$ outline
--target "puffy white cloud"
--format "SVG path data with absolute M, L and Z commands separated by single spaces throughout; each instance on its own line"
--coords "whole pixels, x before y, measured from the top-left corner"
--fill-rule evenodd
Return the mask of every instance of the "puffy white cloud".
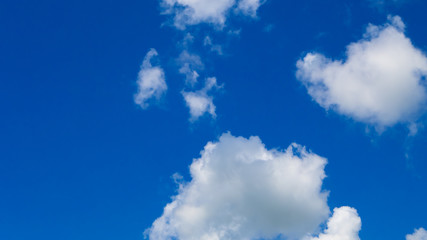
M 170 14 L 174 16 L 174 25 L 179 29 L 185 29 L 186 26 L 191 25 L 195 25 L 201 23 L 207 23 L 222 27 L 225 25 L 228 16 L 233 8 L 235 12 L 254 17 L 258 8 L 264 2 L 260 0 L 214 0 L 162 0 L 161 6 L 162 5 L 165 14 Z
M 203 88 L 197 91 L 188 92 L 184 91 L 182 93 L 187 106 L 190 110 L 190 121 L 193 122 L 197 120 L 206 113 L 209 113 L 212 117 L 216 118 L 216 112 L 215 114 L 216 107 L 213 102 L 213 96 L 209 95 L 210 90 L 216 90 L 222 87 L 217 85 L 217 81 L 216 78 L 207 78 L 205 84 Z
M 335 208 L 333 216 L 328 220 L 327 225 L 327 229 L 321 234 L 317 237 L 313 238 L 310 238 L 310 240 L 360 240 L 359 236 L 359 232 L 361 229 L 361 220 L 356 210 L 356 209 L 348 207 L 342 207 L 340 208 Z
M 415 231 L 413 234 L 409 235 L 409 233 L 406 237 L 406 240 L 427 240 L 427 231 L 425 229 L 421 228 L 416 230 Z
M 194 160 L 190 167 L 192 181 L 180 184 L 178 193 L 164 209 L 163 215 L 155 221 L 150 229 L 145 232 L 151 240 L 224 240 L 237 239 L 244 240 L 275 237 L 281 235 L 287 237 L 300 237 L 316 229 L 320 223 L 327 219 L 329 212 L 327 201 L 328 192 L 322 191 L 322 183 L 325 176 L 324 170 L 327 160 L 313 153 L 306 151 L 304 147 L 294 144 L 284 151 L 280 150 L 268 150 L 258 137 L 242 138 L 226 133 L 221 136 L 218 142 L 209 142 L 201 153 L 201 157 Z M 337 216 L 333 223 L 339 221 L 341 217 Z
M 325 109 L 333 109 L 339 113 L 352 118 L 358 121 L 374 125 L 379 130 L 392 126 L 398 123 L 413 124 L 425 110 L 427 98 L 425 84 L 425 78 L 427 74 L 427 58 L 420 50 L 414 47 L 410 40 L 404 34 L 405 25 L 398 16 L 389 17 L 389 22 L 382 26 L 369 25 L 363 39 L 347 46 L 346 60 L 332 60 L 318 53 L 309 53 L 301 60 L 297 61 L 297 78 L 305 84 L 311 97 Z
M 134 96 L 134 102 L 139 105 L 143 108 L 147 108 L 149 105 L 148 101 L 152 99 L 159 100 L 162 96 L 167 90 L 167 85 L 165 81 L 165 74 L 163 70 L 160 66 L 153 66 L 151 62 L 152 58 L 157 56 L 158 54 L 155 49 L 151 49 L 146 55 L 141 66 L 141 69 L 138 75 L 137 83 L 138 87 L 138 92 Z

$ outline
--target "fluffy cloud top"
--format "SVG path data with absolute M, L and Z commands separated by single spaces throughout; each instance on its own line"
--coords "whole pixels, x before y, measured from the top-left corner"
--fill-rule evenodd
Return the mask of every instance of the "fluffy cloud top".
M 255 18 L 257 10 L 264 1 L 258 0 L 214 0 L 163 0 L 161 5 L 162 5 L 165 14 L 170 14 L 174 16 L 174 25 L 179 29 L 185 29 L 186 26 L 191 25 L 195 25 L 201 23 L 209 23 L 222 27 L 226 24 L 227 16 L 232 10 L 237 13 L 241 13 Z
M 327 224 L 327 228 L 324 233 L 320 234 L 319 237 L 312 238 L 309 240 L 360 240 L 359 236 L 359 232 L 361 229 L 361 220 L 357 212 L 354 208 L 346 207 L 342 207 L 340 208 L 335 208 L 333 216 L 329 219 Z
M 427 231 L 425 229 L 421 228 L 417 230 L 413 233 L 414 234 L 408 235 L 406 236 L 406 240 L 427 240 Z
M 414 47 L 410 40 L 405 36 L 404 31 L 405 25 L 397 15 L 396 17 L 389 17 L 389 22 L 382 26 L 369 25 L 363 39 L 348 46 L 345 60 L 332 60 L 318 53 L 310 53 L 297 63 L 297 78 L 304 83 L 313 99 L 325 109 L 333 109 L 339 113 L 359 121 L 374 125 L 379 129 L 392 126 L 398 123 L 414 123 L 425 109 L 427 98 L 425 84 L 425 78 L 427 74 L 427 58 L 420 50 Z
M 291 237 L 301 236 L 316 229 L 320 223 L 327 219 L 329 212 L 327 204 L 327 192 L 322 191 L 322 182 L 325 177 L 324 168 L 327 160 L 307 151 L 301 146 L 293 144 L 285 151 L 267 150 L 258 137 L 244 138 L 225 134 L 215 143 L 209 142 L 203 150 L 199 159 L 195 159 L 190 168 L 192 178 L 191 182 L 180 184 L 178 195 L 164 209 L 163 215 L 155 221 L 147 233 L 151 240 L 226 240 L 237 239 L 244 240 L 275 237 L 279 235 Z M 337 220 L 331 221 L 333 226 L 340 221 L 346 213 L 344 208 L 343 213 L 337 213 Z
M 134 97 L 134 102 L 139 105 L 143 108 L 147 108 L 149 106 L 148 101 L 152 99 L 159 100 L 163 94 L 167 91 L 167 86 L 165 80 L 165 75 L 163 69 L 159 66 L 153 66 L 151 62 L 152 58 L 158 55 L 157 51 L 155 49 L 151 49 L 146 55 L 142 64 L 141 69 L 138 75 L 137 86 L 138 84 L 138 91 Z
M 218 86 L 216 78 L 207 78 L 205 84 L 205 86 L 201 89 L 197 91 L 188 92 L 184 91 L 182 93 L 187 106 L 190 110 L 190 121 L 193 122 L 197 120 L 206 113 L 209 113 L 212 117 L 216 118 L 216 112 L 215 114 L 216 107 L 213 102 L 213 97 L 208 93 L 213 90 L 217 90 L 223 86 Z

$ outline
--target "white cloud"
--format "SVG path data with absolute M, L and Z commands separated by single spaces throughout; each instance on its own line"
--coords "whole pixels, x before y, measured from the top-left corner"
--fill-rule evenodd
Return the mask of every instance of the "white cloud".
M 413 234 L 409 235 L 406 236 L 406 240 L 427 240 L 427 231 L 425 229 L 421 228 L 417 230 L 415 230 L 415 232 Z
M 360 240 L 359 236 L 359 232 L 361 229 L 361 220 L 357 213 L 356 209 L 348 207 L 342 207 L 340 208 L 335 208 L 333 216 L 328 220 L 327 225 L 327 229 L 321 234 L 317 237 L 313 238 L 310 238 L 310 240 Z
M 186 84 L 192 86 L 193 86 L 197 83 L 199 75 L 197 71 L 202 70 L 204 69 L 204 65 L 199 55 L 189 53 L 188 51 L 184 50 L 180 55 L 177 61 L 180 66 L 179 72 L 182 74 L 186 75 Z
M 333 109 L 339 113 L 352 118 L 358 121 L 374 125 L 379 130 L 392 126 L 398 123 L 413 124 L 425 110 L 427 98 L 425 84 L 425 78 L 427 74 L 427 58 L 420 50 L 414 47 L 410 40 L 405 36 L 404 31 L 405 25 L 397 15 L 396 17 L 389 17 L 389 22 L 382 26 L 369 25 L 363 39 L 348 46 L 345 60 L 332 60 L 318 53 L 309 53 L 297 63 L 297 78 L 305 84 L 311 97 L 325 109 Z
M 261 0 L 214 0 L 162 0 L 161 5 L 165 14 L 169 14 L 174 16 L 174 25 L 179 29 L 185 29 L 189 25 L 196 25 L 200 23 L 206 23 L 213 24 L 219 27 L 223 27 L 226 23 L 227 17 L 230 13 L 230 10 L 234 9 L 238 12 L 255 18 L 257 10 L 262 3 Z
M 266 149 L 264 145 L 258 137 L 243 138 L 235 137 L 230 134 L 223 134 L 217 143 L 209 142 L 201 153 L 201 157 L 194 160 L 190 167 L 192 181 L 180 184 L 178 194 L 164 209 L 163 215 L 154 222 L 151 228 L 145 231 L 151 240 L 226 240 L 237 239 L 244 240 L 275 237 L 280 235 L 290 237 L 301 237 L 311 231 L 315 231 L 320 223 L 327 219 L 329 212 L 327 201 L 328 193 L 322 190 L 322 183 L 325 176 L 324 170 L 327 160 L 307 151 L 301 146 L 294 144 L 284 151 Z
M 217 85 L 217 81 L 216 78 L 207 78 L 204 87 L 198 91 L 190 92 L 183 91 L 182 94 L 187 106 L 190 110 L 190 121 L 193 122 L 197 120 L 206 113 L 209 113 L 214 119 L 216 116 L 216 112 L 215 114 L 216 107 L 213 102 L 213 96 L 209 95 L 210 90 L 216 90 L 222 87 Z
M 159 66 L 153 66 L 151 62 L 152 58 L 157 56 L 158 54 L 155 49 L 151 49 L 146 55 L 142 64 L 141 69 L 138 75 L 137 83 L 138 87 L 138 92 L 134 96 L 134 102 L 139 105 L 144 109 L 148 107 L 149 105 L 148 101 L 153 100 L 159 100 L 162 96 L 167 90 L 167 86 L 165 80 L 165 75 L 163 69 Z
M 212 92 L 219 89 L 223 87 L 218 85 L 215 77 L 208 78 L 206 79 L 203 87 L 197 91 L 194 87 L 198 85 L 199 71 L 204 69 L 204 65 L 199 55 L 191 53 L 190 54 L 187 50 L 183 50 L 178 59 L 177 58 L 177 62 L 180 67 L 179 72 L 186 76 L 185 82 L 187 88 L 192 90 L 184 90 L 181 92 L 184 98 L 186 105 L 190 111 L 190 121 L 194 122 L 207 113 L 214 118 L 216 117 L 216 107 L 213 102 Z
M 237 5 L 237 10 L 245 15 L 256 17 L 256 14 L 258 9 L 264 1 L 258 0 L 240 0 Z

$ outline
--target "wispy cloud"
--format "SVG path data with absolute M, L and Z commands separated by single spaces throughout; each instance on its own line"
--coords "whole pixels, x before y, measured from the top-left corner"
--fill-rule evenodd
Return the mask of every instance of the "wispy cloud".
M 140 106 L 144 109 L 149 106 L 149 101 L 158 101 L 164 94 L 167 90 L 167 85 L 165 79 L 165 74 L 163 69 L 159 66 L 153 66 L 151 62 L 153 58 L 159 55 L 155 49 L 151 49 L 146 55 L 142 64 L 141 69 L 138 75 L 137 83 L 138 87 L 138 92 L 134 96 L 134 102 Z
M 258 9 L 264 1 L 258 0 L 214 0 L 216 1 L 208 0 L 162 0 L 161 4 L 164 14 L 173 15 L 173 23 L 176 28 L 183 30 L 188 26 L 203 23 L 213 24 L 220 29 L 226 25 L 227 17 L 231 14 L 241 14 L 252 17 L 256 17 L 256 13 Z
M 218 44 L 214 44 L 211 38 L 212 37 L 206 36 L 204 40 L 204 46 L 209 48 L 211 52 L 217 53 L 219 55 L 223 55 L 223 50 L 222 46 Z
M 180 67 L 179 70 L 180 73 L 185 75 L 186 77 L 186 81 L 185 79 L 186 84 L 190 86 L 194 86 L 197 83 L 199 75 L 198 71 L 202 70 L 204 69 L 204 65 L 199 55 L 191 53 L 190 54 L 187 50 L 183 50 L 177 60 L 178 66 Z

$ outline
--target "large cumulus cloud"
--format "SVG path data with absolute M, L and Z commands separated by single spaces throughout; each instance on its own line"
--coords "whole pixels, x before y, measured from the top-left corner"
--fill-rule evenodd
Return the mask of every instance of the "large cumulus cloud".
M 156 220 L 147 232 L 150 239 L 155 240 L 180 239 L 181 240 L 248 239 L 268 238 L 277 236 L 304 237 L 309 232 L 315 231 L 320 223 L 327 219 L 329 212 L 327 201 L 328 192 L 322 190 L 322 183 L 325 176 L 324 168 L 327 162 L 324 158 L 307 151 L 304 147 L 294 144 L 284 151 L 278 150 L 267 150 L 258 137 L 244 138 L 223 134 L 216 143 L 211 142 L 206 145 L 199 158 L 194 160 L 190 168 L 192 178 L 190 182 L 180 184 L 179 192 L 164 209 L 163 215 Z

